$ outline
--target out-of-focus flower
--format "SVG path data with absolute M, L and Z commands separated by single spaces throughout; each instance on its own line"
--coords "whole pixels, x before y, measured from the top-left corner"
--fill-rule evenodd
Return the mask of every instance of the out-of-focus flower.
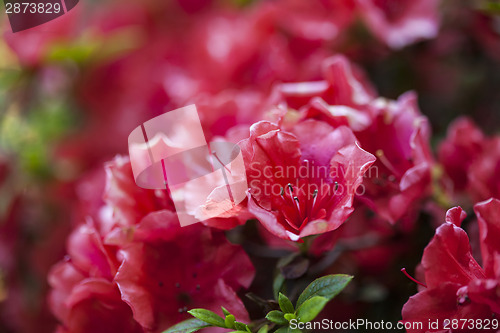
M 163 210 L 174 210 L 174 206 L 167 190 L 149 190 L 141 188 L 136 185 L 134 178 L 130 161 L 128 157 L 123 157 L 119 156 L 105 165 L 106 177 L 106 181 L 103 196 L 103 201 L 107 204 L 100 209 L 100 231 L 105 237 L 108 233 L 115 232 L 127 232 L 128 229 L 140 223 L 142 219 L 152 212 Z
M 203 307 L 218 311 L 222 303 L 241 320 L 248 319 L 248 314 L 235 292 L 242 287 L 249 287 L 255 271 L 249 259 L 241 248 L 228 242 L 223 232 L 214 230 L 199 224 L 184 228 L 180 226 L 167 191 L 144 190 L 135 184 L 129 159 L 118 157 L 106 165 L 106 182 L 102 193 L 102 186 L 94 183 L 102 177 L 91 177 L 88 184 L 80 190 L 86 199 L 92 190 L 99 190 L 94 196 L 104 195 L 99 209 L 99 202 L 86 202 L 81 212 L 76 216 L 83 216 L 85 222 L 77 227 L 68 239 L 66 259 L 53 267 L 49 275 L 49 282 L 52 288 L 49 300 L 52 311 L 59 320 L 61 332 L 82 332 L 86 331 L 107 332 L 136 332 L 149 331 L 160 332 L 178 321 L 188 317 L 186 310 L 195 307 Z
M 439 160 L 452 186 L 449 194 L 456 198 L 467 194 L 469 198 L 469 202 L 476 202 L 487 199 L 491 197 L 500 198 L 500 182 L 498 178 L 498 172 L 500 169 L 500 137 L 496 136 L 490 137 L 485 136 L 482 132 L 470 119 L 464 118 L 460 118 L 450 125 L 446 139 L 439 145 Z
M 53 313 L 60 322 L 59 332 L 143 332 L 141 326 L 133 319 L 131 310 L 127 304 L 122 301 L 117 285 L 112 280 L 118 266 L 118 262 L 112 259 L 114 254 L 102 244 L 102 240 L 96 229 L 89 224 L 84 224 L 75 229 L 68 240 L 68 255 L 65 260 L 54 266 L 48 277 L 52 290 L 49 296 L 49 303 Z
M 498 177 L 500 170 L 500 136 L 495 136 L 486 141 L 483 146 L 483 151 L 472 164 L 469 171 L 469 188 L 474 203 L 491 197 L 500 198 L 500 178 Z
M 356 133 L 362 147 L 377 156 L 377 160 L 372 170 L 375 174 L 369 175 L 364 183 L 367 192 L 359 198 L 365 202 L 379 214 L 390 222 L 395 223 L 406 215 L 410 214 L 420 200 L 430 194 L 431 170 L 433 160 L 430 148 L 430 129 L 427 119 L 419 111 L 415 94 L 410 92 L 403 95 L 396 101 L 391 101 L 380 98 L 373 101 L 369 106 L 375 116 L 371 125 L 366 129 Z
M 121 251 L 123 262 L 115 278 L 124 299 L 131 307 L 134 313 L 134 318 L 146 329 L 160 332 L 181 320 L 189 318 L 185 310 L 202 307 L 219 313 L 221 303 L 241 321 L 249 320 L 244 305 L 234 292 L 242 287 L 248 287 L 253 279 L 254 269 L 245 252 L 240 247 L 229 244 L 222 232 L 212 230 L 199 224 L 181 228 L 175 214 L 160 213 L 147 217 L 139 227 L 135 242 Z
M 468 184 L 468 172 L 471 165 L 481 153 L 483 144 L 485 137 L 479 128 L 468 118 L 459 118 L 452 123 L 449 127 L 446 139 L 440 143 L 438 150 L 438 158 L 446 174 L 452 182 L 454 191 L 462 191 L 466 189 Z
M 377 97 L 375 89 L 368 80 L 365 74 L 359 67 L 352 63 L 344 55 L 335 55 L 323 61 L 322 65 L 323 81 L 286 83 L 277 85 L 275 89 L 273 103 L 286 103 L 287 107 L 303 111 L 307 117 L 327 121 L 333 126 L 341 124 L 348 125 L 356 130 L 364 127 L 369 124 L 369 118 L 358 109 L 365 105 Z
M 297 124 L 288 131 L 281 129 L 278 125 L 263 121 L 252 125 L 249 138 L 240 142 L 247 170 L 247 177 L 249 185 L 248 208 L 270 232 L 281 238 L 296 241 L 305 236 L 327 232 L 338 228 L 351 213 L 354 195 L 367 169 L 375 160 L 374 156 L 361 149 L 358 145 L 352 131 L 346 127 L 333 128 L 326 123 L 314 120 L 308 120 Z
M 438 8 L 440 0 L 356 0 L 360 12 L 366 23 L 375 36 L 386 43 L 390 47 L 394 49 L 399 49 L 420 40 L 433 38 L 437 35 L 439 28 L 439 13 Z
M 500 231 L 499 219 L 500 213 L 500 201 L 493 199 L 475 205 L 475 211 L 478 218 L 482 260 L 482 268 L 472 256 L 467 234 L 460 226 L 465 214 L 459 206 L 448 211 L 445 223 L 436 230 L 436 234 L 424 251 L 421 267 L 425 279 L 419 292 L 410 298 L 403 308 L 403 320 L 407 322 L 419 321 L 424 322 L 439 319 L 439 330 L 443 330 L 444 320 L 461 319 L 491 319 L 500 314 L 500 299 L 498 293 L 500 285 L 500 247 L 497 241 Z M 424 329 L 409 329 L 409 333 L 429 331 Z M 467 331 L 477 331 L 476 326 L 466 326 Z
M 78 22 L 82 16 L 81 11 L 81 6 L 77 6 L 66 14 L 59 17 L 40 26 L 26 30 L 14 33 L 11 31 L 4 32 L 3 36 L 5 41 L 17 55 L 21 63 L 26 66 L 35 66 L 40 64 L 49 51 L 50 46 L 63 41 L 68 41 L 78 35 L 79 30 Z

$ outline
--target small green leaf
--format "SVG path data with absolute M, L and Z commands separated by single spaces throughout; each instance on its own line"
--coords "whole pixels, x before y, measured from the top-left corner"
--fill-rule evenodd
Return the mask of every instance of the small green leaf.
M 297 310 L 297 317 L 300 322 L 309 322 L 313 320 L 322 311 L 324 307 L 329 301 L 327 298 L 319 296 L 315 296 L 310 298 L 303 303 Z
M 234 324 L 234 326 L 237 330 L 242 331 L 247 331 L 247 325 L 243 323 L 235 321 Z
M 193 309 L 189 311 L 188 312 L 188 313 L 197 318 L 211 325 L 220 327 L 225 328 L 226 328 L 224 319 L 219 316 L 213 312 L 205 309 Z
M 296 315 L 293 313 L 286 313 L 288 314 L 284 314 L 284 317 L 289 323 L 292 319 L 296 319 Z
M 208 323 L 192 318 L 194 319 L 189 319 L 180 323 L 177 324 L 171 327 L 162 333 L 190 333 L 195 332 L 203 328 L 205 328 L 211 326 L 206 324 Z
M 283 313 L 294 313 L 295 311 L 293 304 L 291 302 L 288 297 L 281 293 L 279 293 L 279 305 Z
M 234 315 L 230 314 L 231 315 L 227 315 L 225 319 L 225 327 L 230 328 L 234 328 L 235 319 Z
M 321 296 L 330 300 L 332 299 L 342 291 L 352 279 L 353 277 L 348 275 L 342 274 L 338 274 L 336 275 L 328 275 L 317 279 L 312 282 L 301 294 L 297 302 L 296 307 L 299 308 L 304 302 L 313 297 L 317 296 Z
M 227 310 L 227 309 L 222 306 L 221 307 L 221 308 L 223 312 L 224 316 L 227 316 L 232 314 Z
M 246 331 L 236 330 L 238 331 L 232 331 L 228 333 L 249 333 Z
M 280 292 L 284 290 L 284 286 L 285 278 L 280 272 L 275 278 L 273 282 L 273 289 L 274 297 L 277 301 L 278 300 L 279 292 Z
M 259 329 L 257 333 L 268 333 L 269 327 L 268 329 L 268 325 L 265 325 L 263 326 Z
M 266 315 L 266 319 L 274 323 L 281 325 L 287 325 L 288 323 L 288 321 L 284 318 L 284 314 L 281 311 L 273 310 Z
M 302 331 L 298 329 L 292 329 L 289 327 L 282 327 L 280 328 L 273 333 L 301 333 Z

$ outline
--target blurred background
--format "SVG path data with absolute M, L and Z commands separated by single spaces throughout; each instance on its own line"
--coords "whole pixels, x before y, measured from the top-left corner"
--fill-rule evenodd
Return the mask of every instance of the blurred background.
M 0 41 L 0 332 L 52 332 L 56 323 L 47 307 L 46 298 L 48 287 L 46 277 L 50 267 L 64 257 L 66 238 L 82 206 L 92 204 L 94 192 L 80 183 L 102 169 L 102 164 L 118 154 L 127 154 L 127 135 L 139 124 L 166 111 L 194 103 L 199 106 L 207 138 L 223 134 L 235 124 L 251 124 L 256 120 L 254 111 L 262 105 L 276 83 L 321 80 L 321 60 L 335 54 L 343 54 L 365 70 L 381 96 L 394 99 L 407 90 L 417 91 L 421 111 L 431 120 L 434 145 L 445 136 L 448 124 L 460 115 L 471 116 L 487 134 L 498 130 L 500 118 L 500 3 L 492 1 L 397 1 L 203 0 L 81 1 L 75 8 L 58 19 L 29 30 L 12 33 L 5 13 L 0 15 L 3 37 Z M 384 313 L 385 317 L 399 319 L 403 299 L 391 300 L 394 296 L 374 284 L 361 311 Z M 417 28 L 397 39 L 390 34 L 403 19 L 414 16 L 431 21 L 436 30 L 419 33 Z M 415 242 L 415 264 L 433 231 L 424 229 L 421 239 Z M 375 10 L 383 11 L 385 22 L 373 17 Z M 410 294 L 413 287 L 404 286 L 403 291 Z M 375 304 L 385 304 L 375 311 Z

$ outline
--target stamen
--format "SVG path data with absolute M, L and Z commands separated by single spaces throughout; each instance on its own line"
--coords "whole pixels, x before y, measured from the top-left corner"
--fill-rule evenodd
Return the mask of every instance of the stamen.
M 284 188 L 282 187 L 281 186 L 280 195 L 281 196 L 283 197 L 284 193 Z
M 297 196 L 294 196 L 293 199 L 295 203 L 295 205 L 297 209 L 297 211 L 299 218 L 302 218 L 302 212 L 301 214 L 300 204 L 299 200 Z
M 311 207 L 310 214 L 313 214 L 317 199 L 318 195 L 318 189 L 315 189 L 313 195 L 313 201 Z
M 293 188 L 291 183 L 288 183 L 287 185 L 291 193 L 293 193 Z
M 403 272 L 406 276 L 407 277 L 414 282 L 426 288 L 427 288 L 427 285 L 424 284 L 412 277 L 406 272 L 406 268 L 403 268 L 402 267 L 401 272 Z
M 230 169 L 222 162 L 218 156 L 217 157 L 216 151 L 213 151 L 212 154 L 217 160 L 226 171 L 230 173 L 228 174 L 232 174 Z
M 401 175 L 400 174 L 390 161 L 388 160 L 383 151 L 383 150 L 380 149 L 376 151 L 376 155 L 379 160 L 393 173 L 397 175 Z
M 337 191 L 339 187 L 339 184 L 336 180 L 335 185 L 334 191 L 336 192 Z

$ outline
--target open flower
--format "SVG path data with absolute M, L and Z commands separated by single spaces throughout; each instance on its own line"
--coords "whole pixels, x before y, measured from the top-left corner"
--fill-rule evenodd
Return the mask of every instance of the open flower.
M 411 91 L 400 96 L 396 101 L 378 97 L 362 71 L 343 56 L 337 55 L 326 60 L 323 64 L 324 81 L 294 83 L 279 85 L 276 89 L 278 97 L 276 103 L 283 103 L 286 107 L 298 110 L 297 119 L 316 119 L 327 123 L 334 127 L 347 126 L 353 131 L 363 149 L 376 156 L 377 160 L 367 174 L 364 183 L 365 189 L 360 198 L 371 208 L 392 224 L 405 217 L 415 208 L 420 200 L 429 194 L 431 177 L 431 168 L 434 163 L 429 145 L 430 128 L 427 118 L 420 113 L 416 95 Z
M 104 245 L 96 229 L 89 223 L 80 226 L 73 231 L 68 242 L 68 254 L 65 259 L 53 267 L 48 277 L 49 283 L 52 289 L 49 295 L 49 304 L 52 311 L 60 322 L 59 332 L 143 332 L 141 326 L 133 319 L 130 307 L 122 300 L 116 283 L 112 281 L 119 264 L 114 260 L 113 251 Z
M 135 235 L 135 241 L 120 252 L 123 262 L 115 278 L 125 302 L 129 303 L 135 318 L 145 329 L 159 332 L 184 319 L 188 319 L 187 310 L 201 307 L 220 312 L 221 303 L 240 320 L 248 320 L 248 315 L 243 304 L 236 294 L 237 289 L 249 286 L 254 276 L 254 269 L 248 257 L 241 248 L 228 242 L 222 232 L 213 230 L 198 224 L 181 228 L 174 213 L 167 212 L 153 213 L 142 221 Z
M 198 307 L 219 311 L 221 303 L 241 320 L 248 320 L 248 315 L 236 292 L 242 287 L 249 287 L 254 275 L 253 266 L 243 249 L 228 242 L 223 232 L 199 224 L 187 227 L 181 227 L 167 192 L 141 189 L 135 183 L 128 158 L 119 157 L 106 165 L 107 174 L 102 207 L 86 210 L 85 221 L 75 228 L 68 240 L 66 259 L 55 265 L 49 275 L 49 282 L 52 288 L 49 299 L 51 310 L 60 322 L 59 331 L 67 332 L 160 332 L 181 320 L 189 317 L 186 310 Z M 89 186 L 88 191 L 101 189 L 95 196 L 101 196 L 103 186 Z
M 415 321 L 426 322 L 439 319 L 439 329 L 430 332 L 444 331 L 443 325 L 445 319 L 491 319 L 500 314 L 500 298 L 498 292 L 500 288 L 500 244 L 498 240 L 500 233 L 500 200 L 491 199 L 475 205 L 475 211 L 478 218 L 482 260 L 482 268 L 472 256 L 467 234 L 460 226 L 465 214 L 459 206 L 448 211 L 446 222 L 436 230 L 436 234 L 424 251 L 421 267 L 424 273 L 425 280 L 419 293 L 411 297 L 405 305 L 402 312 L 403 320 L 409 322 Z M 429 331 L 426 329 L 407 330 L 412 333 Z
M 356 133 L 362 147 L 378 157 L 372 169 L 374 172 L 369 175 L 364 183 L 367 192 L 360 198 L 379 214 L 391 223 L 395 223 L 402 218 L 413 212 L 418 202 L 430 193 L 431 171 L 433 160 L 429 145 L 430 135 L 430 128 L 427 118 L 421 114 L 418 108 L 416 95 L 411 92 L 404 94 L 396 101 L 379 98 L 371 103 L 369 107 L 374 115 L 373 122 L 365 129 Z
M 374 162 L 375 157 L 360 148 L 351 130 L 346 127 L 333 128 L 326 123 L 314 120 L 307 120 L 296 125 L 289 131 L 282 130 L 278 125 L 263 121 L 252 125 L 249 138 L 240 142 L 246 166 L 249 186 L 248 200 L 248 208 L 270 232 L 281 238 L 296 241 L 305 236 L 323 233 L 337 228 L 345 221 L 352 211 L 353 198 L 366 170 Z

